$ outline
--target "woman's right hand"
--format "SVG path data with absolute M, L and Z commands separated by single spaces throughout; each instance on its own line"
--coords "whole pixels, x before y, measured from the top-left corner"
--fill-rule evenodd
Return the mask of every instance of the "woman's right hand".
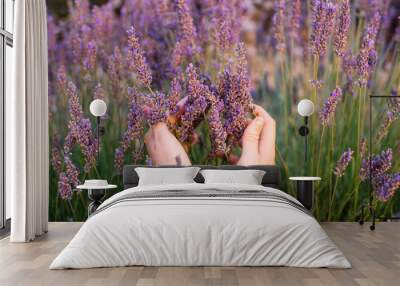
M 242 146 L 242 153 L 236 165 L 275 165 L 275 150 L 276 128 L 275 120 L 271 117 L 265 109 L 260 106 L 254 104 L 254 111 L 256 118 L 251 121 L 245 130 L 241 140 Z

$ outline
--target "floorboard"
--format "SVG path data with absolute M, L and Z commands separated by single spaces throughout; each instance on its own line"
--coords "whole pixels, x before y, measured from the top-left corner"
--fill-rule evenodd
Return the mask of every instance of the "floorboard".
M 58 253 L 64 248 L 80 227 L 82 223 L 49 223 L 49 233 L 31 243 L 10 243 L 8 238 L 0 239 L 0 285 L 5 286 L 30 285 L 64 285 L 68 286 L 77 285 L 125 285 L 148 286 L 179 286 L 183 285 L 204 286 L 214 286 L 218 285 L 235 286 L 297 285 L 311 286 L 318 285 L 370 285 L 383 286 L 400 285 L 398 275 L 400 271 L 400 224 L 395 222 L 379 223 L 375 232 L 369 230 L 368 225 L 361 226 L 356 223 L 344 223 L 323 223 L 322 225 L 331 238 L 335 242 L 352 264 L 353 268 L 348 270 L 338 269 L 314 269 L 279 267 L 131 267 L 76 270 L 48 270 L 49 265 Z

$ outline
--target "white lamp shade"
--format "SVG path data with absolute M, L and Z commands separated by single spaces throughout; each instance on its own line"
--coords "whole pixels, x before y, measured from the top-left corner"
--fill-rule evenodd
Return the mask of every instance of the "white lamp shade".
M 297 107 L 299 115 L 300 115 L 303 117 L 307 117 L 313 114 L 314 112 L 314 105 L 312 101 L 307 99 L 304 99 L 300 101 Z
M 91 114 L 97 117 L 103 116 L 106 112 L 107 110 L 107 106 L 105 102 L 103 100 L 99 99 L 96 99 L 92 101 L 90 105 L 90 110 Z

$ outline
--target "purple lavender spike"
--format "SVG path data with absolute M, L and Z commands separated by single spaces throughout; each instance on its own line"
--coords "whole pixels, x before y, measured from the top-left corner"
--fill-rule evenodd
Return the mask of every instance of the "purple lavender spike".
M 347 50 L 348 44 L 349 31 L 351 23 L 350 4 L 349 0 L 343 0 L 340 5 L 339 9 L 334 38 L 334 51 L 338 56 L 343 57 Z
M 66 174 L 72 186 L 75 187 L 79 185 L 79 169 L 74 165 L 72 161 L 68 155 L 66 155 L 65 157 L 64 155 L 64 160 L 66 167 Z
M 317 55 L 321 57 L 325 55 L 327 48 L 327 43 L 330 36 L 333 30 L 334 25 L 335 21 L 335 13 L 336 9 L 334 4 L 328 0 L 327 2 L 318 0 L 314 0 L 312 6 L 312 31 L 310 40 L 311 44 L 311 50 L 313 55 Z
M 284 51 L 286 46 L 285 41 L 285 33 L 284 29 L 285 25 L 284 21 L 285 17 L 285 11 L 286 7 L 285 4 L 285 0 L 275 0 L 274 8 L 273 25 L 274 33 L 274 37 L 276 44 L 276 49 L 281 52 L 283 52 Z
M 374 182 L 373 182 L 375 194 L 378 199 L 379 200 L 385 202 L 387 201 L 394 196 L 396 189 L 397 191 L 400 187 L 400 173 L 394 173 L 396 174 L 388 175 L 382 175 L 374 179 Z
M 68 178 L 65 173 L 61 173 L 59 177 L 58 186 L 58 192 L 61 198 L 70 200 L 72 197 L 72 189 L 70 184 Z
M 352 160 L 353 158 L 353 154 L 354 152 L 350 149 L 352 148 L 348 148 L 348 150 L 343 153 L 338 161 L 336 166 L 334 170 L 334 174 L 338 177 L 340 177 L 344 175 L 346 169 Z
M 300 31 L 301 24 L 302 4 L 301 0 L 294 0 L 290 2 L 292 2 L 291 9 L 291 15 L 290 24 L 291 32 L 290 30 L 291 36 L 291 37 L 297 41 L 299 40 L 301 32 Z
M 197 72 L 193 65 L 194 64 L 189 64 L 186 71 L 187 75 L 187 84 L 188 100 L 185 106 L 185 110 L 181 117 L 181 125 L 179 126 L 177 131 L 180 141 L 184 142 L 188 142 L 193 134 L 196 122 L 202 117 L 207 107 L 207 101 L 206 96 L 209 91 L 208 87 L 204 85 L 199 81 Z
M 338 87 L 333 90 L 328 99 L 324 104 L 323 108 L 322 109 L 319 114 L 320 119 L 323 126 L 324 126 L 328 125 L 331 121 L 335 113 L 336 107 L 342 95 L 342 91 L 340 87 Z
M 372 160 L 369 158 L 363 159 L 359 174 L 361 180 L 364 181 L 369 178 L 370 174 L 370 168 L 371 166 L 371 170 L 372 178 L 376 178 L 382 175 L 388 171 L 391 168 L 392 164 L 393 153 L 391 148 L 388 148 L 388 149 L 381 152 L 381 154 L 375 155 L 372 156 Z
M 377 11 L 369 21 L 363 35 L 359 54 L 357 57 L 357 69 L 359 78 L 358 82 L 360 86 L 365 86 L 367 83 L 374 67 L 376 59 L 376 55 L 375 46 L 377 35 L 380 27 L 381 21 L 381 15 L 379 11 Z
M 140 46 L 139 41 L 136 35 L 136 32 L 132 26 L 127 32 L 128 36 L 128 56 L 127 54 L 128 67 L 130 71 L 134 71 L 137 75 L 139 81 L 142 85 L 146 87 L 150 87 L 152 82 L 151 70 L 147 64 L 144 54 Z

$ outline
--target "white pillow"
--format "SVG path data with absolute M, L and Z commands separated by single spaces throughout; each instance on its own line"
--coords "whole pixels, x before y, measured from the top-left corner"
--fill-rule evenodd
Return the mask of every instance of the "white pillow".
M 178 184 L 191 183 L 195 183 L 194 179 L 201 168 L 197 167 L 189 167 L 167 168 L 153 168 L 139 167 L 134 169 L 138 175 L 139 179 L 138 186 L 153 185 Z
M 199 171 L 204 178 L 206 184 L 211 183 L 227 183 L 242 184 L 257 185 L 261 185 L 264 176 L 266 172 L 261 170 L 224 170 L 206 169 L 206 170 Z

